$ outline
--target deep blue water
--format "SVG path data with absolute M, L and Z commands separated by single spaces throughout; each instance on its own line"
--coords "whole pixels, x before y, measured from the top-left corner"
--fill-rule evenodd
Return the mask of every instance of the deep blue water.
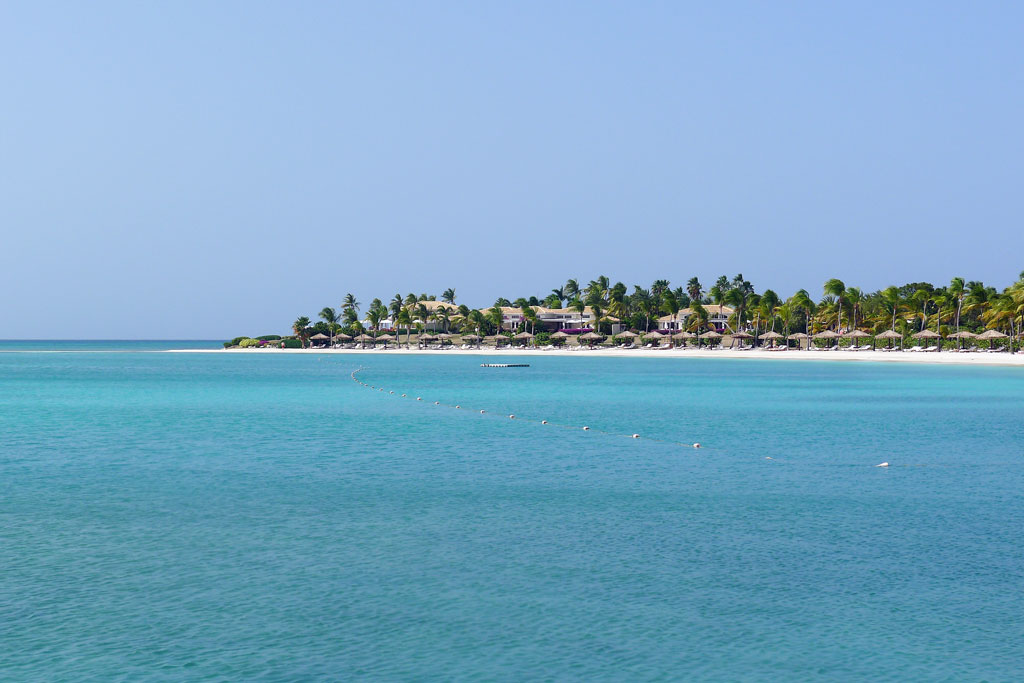
M 180 345 L 101 343 L 74 353 L 0 352 L 0 679 L 420 679 L 1015 680 L 1024 668 L 1024 371 L 1014 368 L 960 368 L 829 362 L 530 357 L 530 369 L 482 369 L 476 356 L 125 353 Z M 362 364 L 360 378 L 395 395 L 358 386 L 349 375 Z

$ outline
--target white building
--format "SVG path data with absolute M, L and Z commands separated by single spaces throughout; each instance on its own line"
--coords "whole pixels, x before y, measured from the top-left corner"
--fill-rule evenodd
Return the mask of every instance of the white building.
M 707 311 L 709 325 L 717 331 L 722 332 L 727 331 L 728 321 L 734 312 L 733 308 L 724 305 L 708 304 L 702 307 Z M 668 315 L 658 318 L 658 329 L 676 331 L 685 328 L 687 320 L 692 313 L 692 308 L 686 308 L 679 311 L 677 316 Z

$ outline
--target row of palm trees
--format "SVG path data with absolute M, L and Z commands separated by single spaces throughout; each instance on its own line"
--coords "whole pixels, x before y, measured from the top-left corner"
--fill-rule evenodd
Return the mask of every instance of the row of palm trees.
M 696 276 L 682 286 L 672 288 L 668 279 L 655 280 L 647 289 L 636 284 L 632 289 L 603 275 L 585 283 L 573 278 L 544 297 L 497 298 L 492 307 L 481 311 L 456 302 L 456 289 L 445 289 L 439 300 L 427 294 L 396 294 L 387 304 L 375 298 L 361 315 L 361 305 L 352 293 L 345 295 L 339 308 L 325 307 L 314 324 L 305 316 L 296 319 L 292 332 L 306 344 L 310 335 L 321 332 L 333 341 L 340 332 L 354 335 L 369 331 L 378 333 L 384 320 L 391 320 L 395 328 L 411 335 L 414 329 L 421 332 L 431 323 L 447 332 L 490 334 L 501 332 L 504 306 L 520 309 L 525 327 L 535 332 L 539 322 L 536 307 L 568 308 L 582 315 L 588 309 L 598 330 L 616 321 L 631 329 L 648 332 L 663 315 L 682 322 L 681 328 L 697 333 L 709 329 L 709 304 L 732 308 L 727 324 L 730 331 L 777 331 L 785 335 L 799 331 L 809 334 L 830 329 L 838 333 L 859 330 L 875 334 L 887 330 L 910 333 L 932 328 L 938 333 L 996 329 L 1016 338 L 1024 331 L 1024 271 L 1017 282 L 1001 291 L 980 282 L 954 277 L 948 285 L 938 287 L 928 283 L 913 283 L 868 293 L 833 277 L 823 284 L 821 297 L 816 299 L 804 288 L 785 299 L 769 288 L 760 293 L 740 273 L 732 278 L 722 276 L 707 290 Z M 680 320 L 682 310 L 689 309 L 686 316 Z

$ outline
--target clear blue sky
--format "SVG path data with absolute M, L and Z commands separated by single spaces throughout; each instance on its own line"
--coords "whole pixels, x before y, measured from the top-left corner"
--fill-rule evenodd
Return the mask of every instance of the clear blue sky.
M 785 297 L 804 286 L 817 296 L 825 279 L 835 276 L 866 290 L 908 281 L 947 282 L 954 274 L 1006 287 L 1024 267 L 1024 125 L 1024 4 L 1007 2 L 723 3 L 540 2 L 534 3 L 420 2 L 303 3 L 89 2 L 0 4 L 0 287 L 0 338 L 213 338 L 286 331 L 295 317 L 338 304 L 349 290 L 361 300 L 456 287 L 461 303 L 489 306 L 497 296 L 541 295 L 571 276 L 586 280 L 603 273 L 628 285 L 742 273 L 760 290 L 769 286 Z

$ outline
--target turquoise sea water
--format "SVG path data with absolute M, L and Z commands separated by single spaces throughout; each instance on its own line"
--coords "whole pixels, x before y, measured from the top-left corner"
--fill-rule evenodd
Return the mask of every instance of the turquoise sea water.
M 99 343 L 69 354 L 27 351 L 1 342 L 0 359 L 0 679 L 253 679 L 900 680 L 1015 680 L 1024 668 L 1024 371 L 1014 368 L 971 368 L 786 361 L 529 357 L 530 369 L 482 369 L 477 356 L 178 354 L 146 352 L 182 343 Z M 361 387 L 349 377 L 362 364 L 361 379 L 396 395 Z

